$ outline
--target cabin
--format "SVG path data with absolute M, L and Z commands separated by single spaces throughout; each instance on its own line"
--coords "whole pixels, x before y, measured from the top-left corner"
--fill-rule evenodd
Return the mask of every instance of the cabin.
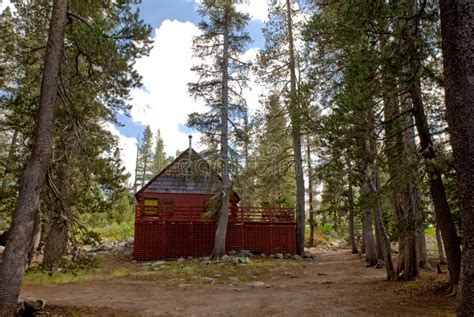
M 222 179 L 204 158 L 192 148 L 190 139 L 190 147 L 184 151 L 170 164 L 154 177 L 136 193 L 135 236 L 133 257 L 137 260 L 151 260 L 193 256 L 206 256 L 212 252 L 217 224 Z M 247 250 L 257 253 L 287 253 L 294 254 L 296 250 L 296 228 L 293 209 L 284 208 L 239 206 L 240 198 L 238 194 L 231 190 L 226 245 L 226 250 Z

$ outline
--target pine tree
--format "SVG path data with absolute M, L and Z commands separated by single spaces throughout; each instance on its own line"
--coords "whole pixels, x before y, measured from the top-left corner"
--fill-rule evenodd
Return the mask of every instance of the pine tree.
M 152 175 L 156 175 L 162 171 L 169 163 L 171 163 L 164 150 L 164 144 L 163 139 L 162 139 L 160 130 L 158 129 L 155 139 L 155 147 L 153 156 L 153 160 L 151 168 L 151 173 Z
M 220 212 L 214 248 L 211 257 L 218 258 L 225 254 L 225 242 L 227 229 L 229 198 L 231 183 L 229 166 L 230 162 L 229 148 L 230 144 L 229 121 L 232 127 L 238 127 L 242 120 L 245 109 L 245 101 L 242 96 L 242 88 L 246 81 L 246 72 L 249 65 L 239 59 L 249 41 L 249 36 L 244 30 L 249 18 L 235 9 L 235 0 L 205 0 L 200 4 L 199 12 L 203 19 L 199 25 L 203 34 L 195 38 L 193 45 L 195 55 L 204 63 L 191 69 L 199 76 L 199 82 L 189 84 L 190 94 L 197 98 L 202 99 L 210 109 L 207 113 L 202 114 L 194 113 L 189 116 L 188 124 L 202 132 L 210 143 L 211 148 L 218 143 L 220 144 L 220 152 L 219 156 L 222 179 L 222 206 Z
M 13 224 L 10 229 L 6 248 L 0 268 L 0 279 L 2 283 L 0 287 L 0 315 L 8 316 L 15 314 L 18 299 L 24 274 L 24 269 L 26 262 L 26 254 L 33 231 L 33 222 L 35 214 L 38 210 L 40 192 L 46 180 L 47 169 L 50 162 L 53 147 L 54 119 L 58 86 L 62 47 L 64 43 L 64 37 L 66 22 L 67 0 L 54 0 L 48 38 L 48 44 L 44 66 L 37 125 L 33 153 L 23 174 L 21 182 L 21 187 L 13 220 Z
M 153 166 L 154 161 L 153 144 L 153 135 L 151 131 L 150 126 L 147 126 L 144 131 L 140 144 L 138 147 L 136 167 L 135 186 L 137 188 L 143 187 L 154 175 Z
M 281 2 L 276 0 L 271 2 L 269 20 L 266 24 L 263 30 L 266 41 L 265 48 L 259 56 L 261 79 L 274 87 L 271 88 L 284 94 L 286 98 L 285 102 L 290 120 L 290 125 L 292 136 L 293 158 L 294 159 L 293 166 L 295 173 L 296 195 L 297 248 L 297 253 L 302 255 L 304 250 L 305 220 L 305 193 L 303 167 L 302 148 L 301 134 L 302 126 L 302 118 L 301 114 L 303 109 L 298 88 L 298 67 L 297 63 L 300 59 L 295 44 L 295 24 L 294 20 L 295 12 L 294 8 L 295 2 L 291 0 Z

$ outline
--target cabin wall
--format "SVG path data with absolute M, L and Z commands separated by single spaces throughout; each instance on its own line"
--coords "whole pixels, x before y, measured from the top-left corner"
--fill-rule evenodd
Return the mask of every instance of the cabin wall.
M 173 258 L 189 256 L 206 256 L 210 254 L 213 248 L 217 223 L 213 222 L 200 222 L 188 223 L 184 222 L 168 223 L 162 223 L 150 221 L 139 221 L 135 225 L 134 260 L 151 260 Z M 291 254 L 296 254 L 296 224 L 238 223 L 229 223 L 227 232 L 226 245 L 226 250 L 248 250 L 256 253 L 261 252 L 268 254 L 276 253 Z

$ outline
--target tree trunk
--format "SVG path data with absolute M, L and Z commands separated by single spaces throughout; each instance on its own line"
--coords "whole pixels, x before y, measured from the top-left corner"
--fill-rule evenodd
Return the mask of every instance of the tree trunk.
M 225 254 L 228 219 L 229 200 L 230 188 L 229 166 L 228 157 L 228 84 L 229 76 L 228 72 L 229 48 L 229 22 L 228 11 L 226 7 L 224 15 L 224 27 L 223 25 L 224 34 L 222 72 L 222 95 L 221 124 L 221 148 L 220 150 L 222 174 L 222 183 L 223 187 L 222 202 L 215 238 L 214 248 L 211 255 L 211 259 L 220 258 Z
M 314 239 L 315 219 L 313 201 L 313 175 L 312 170 L 311 153 L 310 138 L 308 134 L 307 139 L 307 157 L 308 179 L 308 194 L 309 216 L 309 223 L 310 229 L 309 246 L 314 246 Z
M 286 0 L 287 22 L 287 30 L 289 53 L 290 87 L 290 105 L 289 109 L 291 125 L 292 141 L 294 156 L 294 163 L 296 187 L 296 230 L 297 254 L 303 255 L 304 251 L 305 227 L 305 193 L 302 160 L 301 129 L 301 122 L 300 111 L 297 99 L 297 85 L 296 68 L 293 33 L 291 6 L 290 0 Z
M 374 266 L 377 264 L 378 260 L 377 252 L 373 233 L 371 209 L 368 205 L 368 201 L 370 197 L 370 186 L 368 182 L 367 172 L 367 166 L 364 173 L 363 179 L 360 186 L 361 198 L 364 199 L 362 209 L 362 234 L 363 242 L 365 250 L 366 260 L 368 266 Z
M 436 223 L 435 232 L 437 244 L 437 247 L 439 259 L 439 263 L 442 264 L 447 264 L 447 261 L 445 256 L 443 242 L 442 243 L 441 233 L 439 228 L 437 224 Z
M 68 221 L 61 216 L 61 212 L 53 217 L 52 222 L 47 238 L 44 250 L 43 265 L 46 268 L 51 270 L 59 265 L 62 258 L 67 252 L 67 246 L 69 235 L 69 230 Z
M 39 207 L 40 193 L 45 182 L 48 168 L 52 154 L 57 91 L 61 58 L 61 53 L 64 41 L 64 32 L 67 19 L 67 0 L 54 0 L 52 14 L 50 22 L 40 93 L 40 99 L 34 136 L 33 151 L 21 178 L 19 194 L 2 263 L 0 265 L 0 316 L 9 316 L 14 315 L 21 288 L 28 253 L 33 232 L 35 214 Z
M 406 121 L 401 114 L 400 107 L 400 102 L 398 96 L 391 95 L 397 90 L 397 83 L 394 75 L 391 75 L 385 68 L 383 80 L 384 92 L 383 91 L 384 108 L 385 132 L 387 136 L 385 150 L 391 182 L 391 194 L 390 196 L 393 214 L 396 221 L 399 249 L 399 255 L 396 273 L 401 276 L 401 279 L 408 280 L 415 279 L 418 275 L 416 252 L 416 234 L 416 229 L 414 213 L 412 207 L 409 189 L 413 172 L 407 159 L 407 148 L 406 141 L 402 132 L 405 126 Z
M 461 201 L 463 242 L 460 286 L 458 296 L 458 316 L 474 316 L 474 180 L 472 176 L 474 169 L 474 43 L 474 3 L 470 0 L 449 1 L 440 0 L 441 14 L 443 62 L 444 68 L 446 108 L 449 128 L 460 197 Z M 450 256 L 447 250 L 448 266 L 450 262 Z M 440 227 L 442 236 L 444 228 Z
M 377 164 L 374 164 L 374 174 L 372 186 L 372 191 L 375 196 L 376 201 L 374 210 L 375 212 L 375 225 L 377 230 L 378 238 L 379 248 L 382 255 L 386 270 L 387 280 L 391 281 L 395 281 L 397 278 L 394 268 L 392 259 L 391 254 L 390 242 L 388 236 L 383 219 L 382 203 L 380 193 L 380 184 L 379 173 Z
M 429 185 L 434 207 L 436 222 L 439 224 L 446 251 L 449 272 L 452 286 L 456 286 L 459 280 L 461 257 L 459 241 L 449 206 L 447 200 L 441 172 L 438 166 L 434 162 L 427 168 L 427 172 L 429 179 Z M 423 105 L 420 86 L 420 81 L 416 80 L 411 86 L 409 90 L 410 95 L 413 105 L 413 113 L 420 142 L 421 151 L 425 160 L 429 163 L 436 159 L 437 155 L 433 147 L 433 143 L 431 138 Z
M 354 213 L 354 198 L 352 180 L 352 167 L 350 161 L 350 159 L 347 159 L 348 171 L 348 197 L 349 219 L 349 242 L 353 254 L 357 254 L 358 250 L 356 241 L 355 236 Z

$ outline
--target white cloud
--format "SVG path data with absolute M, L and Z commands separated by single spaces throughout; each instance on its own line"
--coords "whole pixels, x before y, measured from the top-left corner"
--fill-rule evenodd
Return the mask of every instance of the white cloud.
M 188 141 L 187 134 L 179 130 L 179 125 L 185 125 L 189 113 L 202 110 L 199 104 L 190 97 L 187 91 L 187 83 L 195 81 L 195 76 L 190 69 L 193 64 L 192 41 L 194 36 L 199 35 L 199 29 L 193 24 L 189 22 L 184 22 L 165 20 L 155 32 L 154 46 L 149 56 L 138 60 L 136 64 L 136 69 L 143 77 L 144 88 L 135 90 L 131 94 L 134 106 L 131 112 L 132 120 L 139 123 L 150 126 L 154 134 L 160 129 L 165 145 L 165 149 L 168 154 L 174 155 L 177 150 L 183 150 L 187 147 Z
M 237 9 L 242 12 L 245 13 L 249 14 L 252 19 L 255 20 L 259 20 L 265 23 L 268 19 L 268 5 L 267 0 L 249 0 L 247 1 L 237 5 Z
M 237 3 L 237 8 L 240 12 L 244 13 L 249 14 L 252 20 L 259 20 L 263 22 L 268 21 L 268 5 L 267 0 L 248 0 L 238 4 Z M 195 0 L 195 3 L 198 5 L 203 1 L 201 0 Z
M 136 150 L 137 142 L 136 138 L 131 137 L 127 137 L 121 134 L 115 126 L 109 123 L 105 126 L 112 134 L 118 137 L 119 141 L 119 146 L 122 160 L 127 172 L 131 175 L 129 181 L 133 181 L 134 174 L 135 170 L 136 158 Z

